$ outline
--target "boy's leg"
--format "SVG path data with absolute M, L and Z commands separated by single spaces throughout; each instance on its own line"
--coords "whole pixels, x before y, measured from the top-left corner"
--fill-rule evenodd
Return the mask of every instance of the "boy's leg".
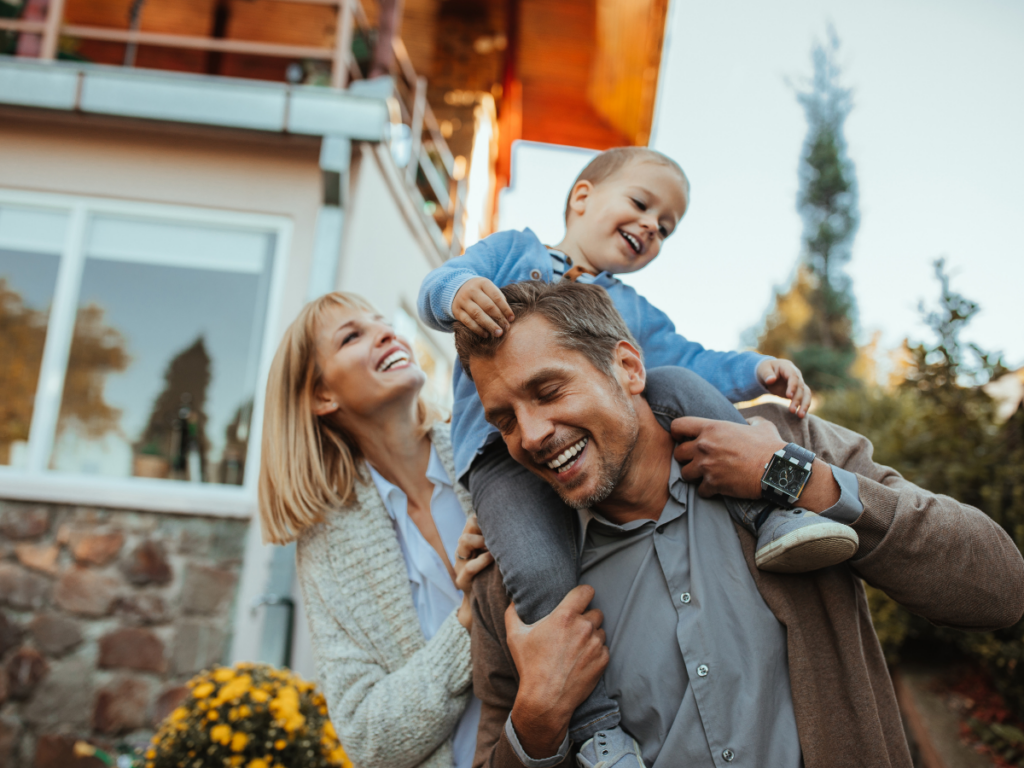
M 757 566 L 764 570 L 789 573 L 807 572 L 846 561 L 856 553 L 859 542 L 856 532 L 848 526 L 802 509 L 769 508 L 764 500 L 744 500 L 725 497 L 724 502 L 732 518 L 758 538 L 755 557 Z M 683 416 L 695 416 L 746 424 L 741 414 L 724 396 L 697 374 L 679 367 L 660 367 L 649 370 L 645 395 L 660 425 L 667 430 L 674 419 Z
M 577 524 L 575 512 L 565 505 L 549 485 L 517 462 L 510 456 L 503 442 L 499 440 L 488 446 L 472 465 L 469 476 L 469 486 L 475 510 L 489 550 L 494 556 L 519 615 L 525 623 L 534 623 L 553 611 L 565 596 L 578 582 L 578 558 L 575 541 Z M 608 697 L 602 678 L 587 700 L 576 710 L 570 725 L 570 737 L 578 742 L 591 738 L 598 730 L 614 728 L 620 721 L 618 704 Z

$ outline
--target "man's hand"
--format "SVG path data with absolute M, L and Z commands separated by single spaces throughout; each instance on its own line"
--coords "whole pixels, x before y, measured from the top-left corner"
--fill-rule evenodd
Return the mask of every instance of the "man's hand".
M 469 280 L 460 287 L 455 296 L 452 305 L 452 313 L 454 318 L 478 335 L 484 337 L 491 335 L 497 337 L 501 336 L 515 318 L 504 296 L 495 284 L 487 278 L 477 277 Z
M 786 445 L 773 424 L 763 419 L 758 419 L 751 425 L 693 417 L 675 419 L 671 425 L 671 433 L 674 439 L 681 442 L 676 448 L 674 454 L 681 467 L 681 475 L 687 482 L 700 482 L 698 492 L 701 496 L 708 497 L 718 494 L 745 499 L 761 498 L 760 482 L 766 464 L 775 452 Z
M 786 445 L 774 424 L 756 415 L 749 420 L 749 425 L 692 417 L 677 418 L 670 426 L 673 439 L 685 441 L 675 447 L 674 456 L 681 466 L 681 475 L 687 482 L 700 482 L 698 493 L 705 498 L 718 494 L 745 499 L 761 498 L 760 480 L 772 455 Z M 799 506 L 819 514 L 838 502 L 841 492 L 828 464 L 819 459 L 815 459 L 811 476 L 800 495 Z
M 806 415 L 811 403 L 811 391 L 805 382 L 802 373 L 791 361 L 772 359 L 762 361 L 757 367 L 756 373 L 760 381 L 771 394 L 790 400 L 789 411 L 802 418 Z
M 532 625 L 526 625 L 520 619 L 512 603 L 506 611 L 505 620 L 508 645 L 520 677 L 519 690 L 510 716 L 523 749 L 533 758 L 540 759 L 554 755 L 564 740 L 572 714 L 593 690 L 608 663 L 609 653 L 605 643 L 605 631 L 599 628 L 604 616 L 598 609 L 586 610 L 595 592 L 589 585 L 580 585 L 573 589 L 552 613 Z

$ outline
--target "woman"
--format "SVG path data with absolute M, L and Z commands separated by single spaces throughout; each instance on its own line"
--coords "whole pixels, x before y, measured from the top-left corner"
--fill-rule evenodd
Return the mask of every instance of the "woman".
M 346 293 L 330 293 L 307 305 L 288 329 L 271 366 L 263 431 L 263 458 L 260 479 L 260 509 L 264 540 L 279 544 L 297 539 L 297 564 L 320 683 L 341 742 L 356 765 L 379 767 L 419 765 L 470 768 L 475 746 L 479 707 L 471 692 L 469 582 L 492 561 L 472 516 L 468 493 L 455 482 L 449 428 L 420 393 L 426 380 L 409 347 L 362 297 Z

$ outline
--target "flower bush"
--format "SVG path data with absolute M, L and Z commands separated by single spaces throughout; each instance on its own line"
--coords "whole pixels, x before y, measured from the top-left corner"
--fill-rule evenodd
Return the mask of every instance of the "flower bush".
M 191 693 L 163 722 L 144 755 L 145 768 L 329 768 L 352 768 L 327 715 L 326 702 L 315 686 L 290 672 L 262 664 L 240 663 L 232 667 L 220 667 L 193 678 L 188 684 Z

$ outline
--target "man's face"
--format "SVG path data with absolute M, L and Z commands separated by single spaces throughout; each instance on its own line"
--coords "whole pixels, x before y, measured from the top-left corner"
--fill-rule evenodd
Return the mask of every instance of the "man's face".
M 583 354 L 557 345 L 550 324 L 536 314 L 516 323 L 492 359 L 472 358 L 471 367 L 487 420 L 499 429 L 512 457 L 548 482 L 569 506 L 586 508 L 607 499 L 627 470 L 639 432 L 639 421 L 630 390 L 643 389 L 642 374 L 639 385 L 617 364 L 612 378 L 594 366 Z

